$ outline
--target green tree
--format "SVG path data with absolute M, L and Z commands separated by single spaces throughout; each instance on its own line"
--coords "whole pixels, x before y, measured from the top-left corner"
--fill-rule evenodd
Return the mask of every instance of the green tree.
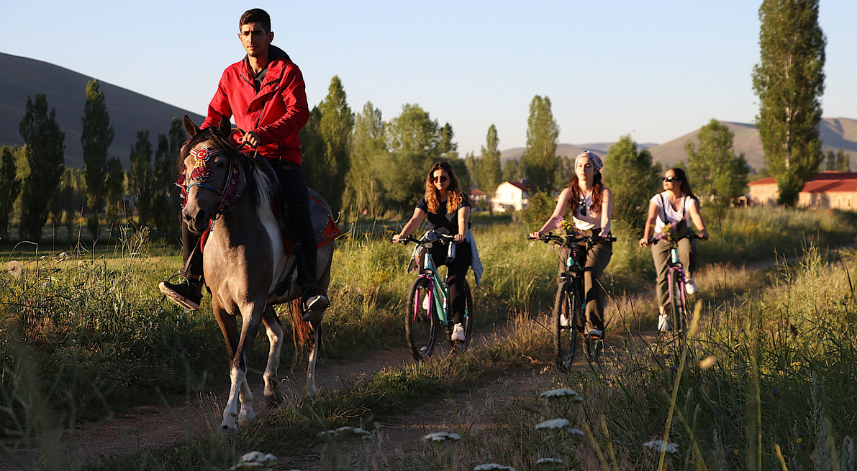
M 530 184 L 536 189 L 546 190 L 550 188 L 553 182 L 554 174 L 560 164 L 556 155 L 556 151 L 559 134 L 559 127 L 552 114 L 550 98 L 536 95 L 531 102 L 528 121 L 526 150 L 521 158 L 521 164 L 524 168 Z
M 746 187 L 749 172 L 749 168 L 743 153 L 738 156 L 734 156 L 733 147 L 734 133 L 725 125 L 713 118 L 708 124 L 702 127 L 697 135 L 699 142 L 698 148 L 692 140 L 685 142 L 685 149 L 688 155 L 688 169 L 693 179 L 693 188 L 696 195 L 706 200 L 710 200 L 720 209 L 727 207 L 732 199 L 743 194 Z
M 320 187 L 324 178 L 324 172 L 323 161 L 325 153 L 325 147 L 320 128 L 320 124 L 322 117 L 322 112 L 316 105 L 311 111 L 307 122 L 300 132 L 302 160 L 302 168 L 308 187 L 315 189 Z
M 125 194 L 125 173 L 121 161 L 118 157 L 110 157 L 107 161 L 106 169 L 105 188 L 105 196 L 107 205 L 106 218 L 111 225 L 116 225 L 119 221 L 119 212 L 120 208 L 125 211 L 125 207 L 121 207 Z
M 371 102 L 367 102 L 364 106 L 362 113 L 356 115 L 352 138 L 352 149 L 350 155 L 351 162 L 347 179 L 348 183 L 344 195 L 344 205 L 351 206 L 360 213 L 364 211 L 373 218 L 378 216 L 382 209 L 382 185 L 378 176 L 380 172 L 379 163 L 390 160 L 386 149 L 385 132 L 385 127 L 380 110 L 374 108 Z
M 837 169 L 837 164 L 836 155 L 833 150 L 830 150 L 827 155 L 826 164 L 826 170 L 828 171 L 832 171 Z
M 415 104 L 405 104 L 401 114 L 390 121 L 386 127 L 389 153 L 388 157 L 381 167 L 379 176 L 384 192 L 384 203 L 388 208 L 401 209 L 412 206 L 415 202 L 414 198 L 425 192 L 425 178 L 432 163 L 454 151 L 456 146 L 451 142 L 452 132 L 451 126 L 445 125 L 442 131 L 437 121 L 431 119 L 430 114 Z M 455 168 L 457 174 L 460 169 Z
M 173 183 L 174 179 L 174 164 L 175 160 L 170 151 L 170 144 L 167 136 L 159 133 L 158 137 L 153 166 L 152 205 L 152 216 L 154 224 L 157 228 L 158 232 L 163 236 L 167 236 L 171 231 L 174 219 L 169 207 L 170 187 Z
M 846 154 L 843 149 L 839 149 L 836 155 L 836 170 L 843 172 L 850 172 L 850 154 Z M 830 154 L 834 153 L 831 149 Z
M 652 156 L 648 150 L 640 150 L 629 134 L 622 137 L 610 147 L 602 169 L 602 175 L 606 187 L 610 188 L 613 194 L 614 204 L 613 214 L 614 218 L 627 222 L 630 226 L 641 228 L 646 219 L 649 199 L 661 188 L 661 165 L 653 162 Z
M 489 199 L 502 181 L 503 177 L 500 158 L 502 153 L 499 149 L 499 140 L 496 128 L 493 123 L 489 128 L 486 137 L 486 145 L 481 148 L 481 164 L 479 168 L 479 188 L 484 191 Z
M 755 93 L 760 97 L 760 112 L 756 119 L 768 167 L 777 180 L 779 193 L 778 204 L 793 206 L 797 201 L 800 192 L 807 180 L 816 174 L 823 158 L 819 128 L 822 112 L 820 99 L 824 89 L 825 37 L 818 23 L 818 0 L 764 0 L 759 10 L 761 25 L 760 39 L 761 61 L 754 67 L 753 82 Z
M 26 155 L 30 172 L 23 184 L 22 203 L 22 238 L 30 238 L 36 241 L 41 241 L 41 231 L 48 217 L 49 204 L 59 183 L 65 168 L 64 161 L 64 134 L 57 123 L 55 109 L 48 110 L 48 104 L 45 94 L 37 94 L 34 101 L 28 96 L 25 115 L 19 126 L 19 131 L 26 145 Z
M 507 160 L 503 166 L 502 177 L 501 183 L 507 181 L 512 182 L 519 181 L 523 178 L 523 174 L 521 166 L 518 161 L 514 159 L 509 159 L 511 160 Z M 496 188 L 493 190 L 496 191 Z
M 87 193 L 87 206 L 92 210 L 87 225 L 94 239 L 98 236 L 98 213 L 104 202 L 104 188 L 106 173 L 106 164 L 108 156 L 108 149 L 112 143 L 115 135 L 114 129 L 110 124 L 110 120 L 105 101 L 105 95 L 100 90 L 98 80 L 91 80 L 86 87 L 86 99 L 82 121 L 83 126 L 81 137 Z
M 15 153 L 20 149 L 16 147 L 2 146 L 2 154 L 0 154 L 0 237 L 7 237 L 14 204 L 20 193 L 22 185 L 22 179 L 18 178 Z
M 172 180 L 169 186 L 169 195 L 170 199 L 169 210 L 171 221 L 168 225 L 168 236 L 172 235 L 176 237 L 180 237 L 180 222 L 181 202 L 180 189 L 174 183 L 178 176 L 178 166 L 181 155 L 181 148 L 188 138 L 181 119 L 174 117 L 168 134 L 169 140 L 169 154 L 172 158 L 174 163 L 171 170 Z
M 350 161 L 349 156 L 351 149 L 351 136 L 355 121 L 355 117 L 347 103 L 347 97 L 339 76 L 334 76 L 331 81 L 328 94 L 320 104 L 321 118 L 319 124 L 320 136 L 324 144 L 324 151 L 321 163 L 325 175 L 318 183 L 316 189 L 324 197 L 335 213 L 341 210 Z
M 135 205 L 138 211 L 138 222 L 140 226 L 148 225 L 151 220 L 153 205 L 153 179 L 152 156 L 153 150 L 149 138 L 149 130 L 137 132 L 137 140 L 131 149 L 130 158 L 130 166 L 131 166 L 129 178 L 130 190 L 135 195 Z

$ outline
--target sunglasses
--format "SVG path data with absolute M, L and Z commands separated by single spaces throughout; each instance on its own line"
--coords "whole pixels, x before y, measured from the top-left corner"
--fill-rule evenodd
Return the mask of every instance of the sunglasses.
M 448 177 L 444 175 L 440 175 L 442 176 L 436 176 L 431 178 L 431 181 L 434 182 L 439 182 L 444 183 L 448 181 Z
M 675 177 L 665 177 L 664 176 L 663 181 L 668 182 L 681 181 L 681 178 Z
M 582 217 L 587 215 L 587 208 L 585 199 L 581 198 L 579 201 L 579 213 Z

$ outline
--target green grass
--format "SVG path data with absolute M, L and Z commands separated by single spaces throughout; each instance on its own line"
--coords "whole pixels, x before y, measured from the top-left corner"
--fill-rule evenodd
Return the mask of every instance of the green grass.
M 808 458 L 830 436 L 840 449 L 846 436 L 854 436 L 854 321 L 854 293 L 843 270 L 828 269 L 813 252 L 805 266 L 778 272 L 770 289 L 751 276 L 735 277 L 713 264 L 702 296 L 707 302 L 703 328 L 688 350 L 688 367 L 679 376 L 672 370 L 681 351 L 669 345 L 657 345 L 639 355 L 628 354 L 608 372 L 577 371 L 559 378 L 558 385 L 569 385 L 586 394 L 580 414 L 568 416 L 600 436 L 603 454 L 609 455 L 598 413 L 603 412 L 611 441 L 627 444 L 616 449 L 623 467 L 651 464 L 651 456 L 635 445 L 663 433 L 671 382 L 680 377 L 672 436 L 685 453 L 693 442 L 705 451 L 701 458 L 684 455 L 685 462 L 748 468 L 750 462 L 773 463 L 775 443 L 796 463 L 810 470 Z M 5 265 L 14 259 L 22 264 L 22 275 L 0 274 L 0 351 L 4 366 L 5 408 L 0 420 L 10 436 L 51 445 L 39 428 L 57 434 L 81 418 L 99 419 L 130 405 L 178 397 L 191 398 L 214 382 L 227 382 L 225 348 L 205 299 L 201 313 L 188 313 L 162 300 L 156 283 L 177 271 L 181 262 L 174 247 L 149 242 L 145 233 L 128 233 L 114 244 L 74 248 L 69 259 L 24 244 L 0 254 Z M 410 400 L 441 396 L 469 381 L 485 381 L 533 360 L 550 363 L 544 329 L 530 325 L 528 318 L 549 310 L 556 287 L 557 251 L 525 239 L 526 227 L 486 215 L 474 219 L 474 230 L 485 270 L 482 289 L 474 290 L 478 330 L 504 326 L 509 337 L 473 355 L 402 370 L 391 370 L 312 403 L 301 402 L 254 425 L 237 442 L 203 437 L 176 448 L 145 455 L 171 470 L 231 466 L 238 453 L 260 446 L 269 452 L 282 450 L 267 441 L 269 427 L 294 430 L 276 438 L 286 444 L 311 438 L 316 431 L 402 410 Z M 340 359 L 403 343 L 401 310 L 414 275 L 405 272 L 411 248 L 388 243 L 395 224 L 352 234 L 338 242 L 330 293 L 334 304 L 325 318 L 323 356 Z M 734 264 L 770 258 L 774 250 L 788 254 L 855 240 L 852 214 L 823 211 L 752 209 L 731 212 L 719 222 L 706 214 L 713 239 L 701 245 L 703 261 Z M 650 251 L 636 247 L 636 230 L 617 224 L 613 234 L 618 237 L 606 282 L 612 295 L 650 289 L 653 278 Z M 465 440 L 483 440 L 485 449 L 526 469 L 541 449 L 537 443 L 513 456 L 501 454 L 509 441 L 537 440 L 538 434 L 522 429 L 507 437 L 502 429 Z M 651 313 L 634 310 L 626 314 L 629 345 L 635 328 L 647 328 Z M 580 447 L 580 462 L 601 465 L 594 446 L 586 441 L 566 445 Z M 508 411 L 506 430 L 524 426 L 522 412 Z M 764 430 L 762 447 L 747 448 L 749 430 Z M 262 365 L 267 340 L 261 335 L 254 350 L 254 364 Z M 718 356 L 717 366 L 703 372 L 695 365 L 708 355 Z M 747 415 L 760 410 L 763 419 L 751 427 Z M 775 426 L 786 422 L 800 424 L 795 430 Z M 285 348 L 283 363 L 289 364 L 290 349 Z M 249 380 L 261 381 L 255 371 Z

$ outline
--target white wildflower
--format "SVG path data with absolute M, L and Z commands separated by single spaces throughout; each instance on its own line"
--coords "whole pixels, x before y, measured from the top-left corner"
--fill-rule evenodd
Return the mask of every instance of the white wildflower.
M 15 277 L 20 276 L 23 272 L 23 268 L 20 262 L 14 260 L 7 263 L 7 270 L 9 274 Z
M 231 471 L 235 471 L 257 469 L 268 469 L 277 459 L 273 454 L 267 454 L 257 451 L 252 451 L 242 456 L 239 463 L 228 469 Z
M 701 361 L 699 362 L 699 366 L 702 370 L 706 370 L 712 367 L 717 361 L 717 357 L 712 355 L 707 357 Z
M 345 426 L 339 428 L 335 430 L 336 436 L 346 439 L 351 438 L 355 438 L 372 441 L 372 434 L 364 429 L 357 427 L 351 427 Z
M 572 435 L 577 435 L 582 436 L 586 434 L 581 430 L 574 428 L 566 430 Z
M 438 432 L 429 434 L 423 437 L 423 440 L 431 442 L 441 442 L 449 440 L 450 441 L 457 441 L 461 439 L 461 436 L 455 433 L 442 432 Z
M 535 426 L 536 429 L 562 429 L 568 427 L 570 423 L 567 419 L 561 418 L 545 421 Z
M 660 452 L 665 450 L 669 453 L 678 453 L 678 444 L 674 443 L 667 443 L 661 440 L 654 440 L 643 444 L 644 447 Z
M 565 388 L 557 389 L 550 390 L 542 393 L 537 397 L 552 399 L 550 398 L 570 397 L 568 396 L 574 397 L 578 396 L 577 392 L 571 389 Z
M 53 259 L 61 262 L 70 259 L 71 257 L 67 252 L 62 252 L 53 257 Z
M 537 459 L 536 464 L 537 466 L 548 465 L 561 464 L 559 465 L 564 464 L 564 461 L 560 459 L 556 458 L 542 458 L 538 460 Z
M 474 471 L 488 471 L 492 470 L 507 471 L 516 471 L 515 468 L 492 463 L 485 464 L 479 465 L 474 468 Z

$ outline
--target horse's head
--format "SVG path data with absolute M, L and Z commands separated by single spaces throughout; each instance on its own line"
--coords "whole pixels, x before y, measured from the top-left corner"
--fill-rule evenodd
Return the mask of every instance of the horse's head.
M 223 118 L 220 129 L 212 127 L 201 130 L 185 115 L 184 125 L 191 138 L 182 148 L 181 156 L 184 166 L 183 184 L 181 184 L 185 198 L 182 215 L 191 231 L 199 233 L 207 229 L 209 221 L 223 211 L 229 209 L 236 203 L 242 183 L 238 152 L 228 143 L 229 121 Z

